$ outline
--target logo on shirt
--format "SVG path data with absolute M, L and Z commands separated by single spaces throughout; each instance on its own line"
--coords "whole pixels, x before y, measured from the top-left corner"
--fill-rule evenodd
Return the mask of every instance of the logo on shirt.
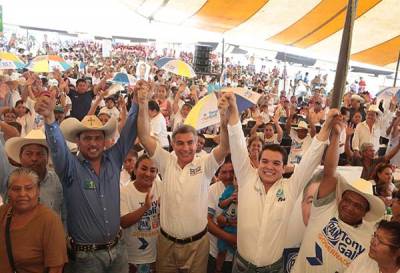
M 189 170 L 189 174 L 190 176 L 194 176 L 202 172 L 201 166 L 199 166 L 195 168 L 190 168 Z
M 284 269 L 284 273 L 290 273 L 292 269 L 294 266 L 297 256 L 298 256 L 299 248 L 287 248 L 283 251 Z
M 335 258 L 343 265 L 347 267 L 356 257 L 365 251 L 365 247 L 363 245 L 352 238 L 350 236 L 346 231 L 342 230 L 337 219 L 334 216 L 329 222 L 323 229 L 318 238 L 324 250 L 329 253 Z M 322 258 L 322 252 L 321 254 L 321 260 Z
M 276 193 L 276 195 L 278 202 L 282 202 L 286 200 L 285 197 L 283 189 L 278 189 Z

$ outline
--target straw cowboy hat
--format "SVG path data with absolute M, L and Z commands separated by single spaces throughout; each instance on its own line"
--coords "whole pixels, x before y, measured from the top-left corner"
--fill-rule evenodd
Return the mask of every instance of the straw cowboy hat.
M 5 151 L 9 158 L 18 163 L 20 163 L 20 152 L 22 147 L 29 144 L 34 144 L 41 145 L 47 148 L 48 150 L 48 147 L 46 141 L 46 137 L 43 131 L 39 129 L 34 129 L 36 130 L 32 130 L 24 137 L 14 137 L 7 140 L 5 144 Z
M 365 102 L 364 98 L 363 98 L 360 96 L 356 94 L 354 94 L 351 96 L 351 100 L 357 100 L 361 103 L 364 103 Z
M 377 105 L 373 104 L 371 104 L 368 108 L 367 112 L 372 111 L 370 112 L 374 112 L 378 114 L 378 116 L 382 114 L 382 113 Z
M 104 126 L 96 115 L 86 115 L 81 122 L 75 118 L 70 118 L 66 119 L 61 123 L 60 127 L 65 139 L 71 142 L 76 143 L 76 139 L 79 134 L 84 131 L 104 131 L 106 140 L 112 138 L 116 130 L 117 122 L 115 118 L 110 118 L 108 122 Z
M 364 217 L 364 220 L 373 222 L 378 220 L 384 216 L 385 210 L 385 205 L 383 201 L 378 197 L 374 195 L 373 187 L 372 183 L 366 180 L 360 178 L 354 181 L 348 182 L 344 177 L 340 176 L 338 178 L 337 190 L 337 200 L 339 204 L 342 196 L 345 191 L 352 191 L 357 193 L 364 197 L 368 201 L 369 205 L 369 210 Z
M 302 121 L 299 121 L 297 127 L 293 128 L 296 130 L 299 130 L 304 129 L 308 130 L 308 124 L 304 121 L 300 120 Z

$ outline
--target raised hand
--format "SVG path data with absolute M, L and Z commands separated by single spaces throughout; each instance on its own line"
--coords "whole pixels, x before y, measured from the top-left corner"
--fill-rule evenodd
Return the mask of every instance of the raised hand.
M 353 135 L 354 133 L 355 128 L 354 130 L 355 125 L 351 123 L 352 124 L 349 124 L 346 128 L 346 135 L 349 137 Z
M 144 205 L 147 210 L 151 208 L 152 205 L 153 195 L 150 190 L 146 195 L 145 201 Z
M 136 83 L 135 90 L 136 99 L 139 104 L 143 104 L 148 102 L 149 92 L 150 92 L 150 88 L 149 84 L 145 81 L 144 80 L 140 80 Z
M 43 92 L 37 99 L 35 106 L 35 111 L 41 115 L 42 115 L 46 122 L 46 123 L 50 124 L 50 123 L 54 122 L 54 111 L 56 104 L 56 99 L 53 93 L 49 96 Z

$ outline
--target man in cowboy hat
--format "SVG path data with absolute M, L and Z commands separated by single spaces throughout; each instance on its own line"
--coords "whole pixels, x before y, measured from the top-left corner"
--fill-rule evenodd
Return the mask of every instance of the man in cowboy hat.
M 55 211 L 64 219 L 65 218 L 62 186 L 57 176 L 54 171 L 48 169 L 47 165 L 49 157 L 48 151 L 48 147 L 46 142 L 46 138 L 42 130 L 33 130 L 24 137 L 13 137 L 6 141 L 5 146 L 0 143 L 0 193 L 5 198 L 8 186 L 7 184 L 8 176 L 14 168 L 9 162 L 8 157 L 16 163 L 22 165 L 20 166 L 34 170 L 39 175 L 40 193 L 40 202 Z
M 55 99 L 51 97 L 41 96 L 36 104 L 37 112 L 44 117 L 47 140 L 56 173 L 62 182 L 68 215 L 68 232 L 70 236 L 71 252 L 71 261 L 67 268 L 73 272 L 105 272 L 109 273 L 124 272 L 127 266 L 127 258 L 121 243 L 120 222 L 120 171 L 125 158 L 136 137 L 136 127 L 137 105 L 133 104 L 128 114 L 127 120 L 118 140 L 110 149 L 104 150 L 106 140 L 110 139 L 116 130 L 117 122 L 113 117 L 104 126 L 97 117 L 92 115 L 84 117 L 81 122 L 73 117 L 63 121 L 59 127 L 54 117 Z M 78 156 L 73 155 L 66 145 L 65 140 L 76 143 L 79 151 Z M 148 87 L 142 82 L 137 82 L 137 89 Z
M 336 173 L 339 156 L 339 141 L 342 127 L 339 120 L 335 120 L 331 133 L 330 144 L 327 149 L 324 164 L 324 174 L 317 193 L 314 197 L 309 221 L 294 268 L 291 272 L 297 273 L 330 272 L 343 272 L 356 257 L 367 250 L 371 236 L 374 230 L 374 223 L 384 216 L 385 206 L 382 200 L 373 194 L 373 184 L 361 178 L 351 183 Z
M 358 124 L 355 129 L 353 138 L 352 143 L 352 148 L 355 153 L 356 158 L 361 156 L 359 152 L 362 144 L 365 143 L 373 143 L 375 152 L 378 152 L 379 148 L 379 143 L 380 137 L 384 134 L 387 125 L 386 120 L 392 120 L 394 113 L 390 111 L 385 111 L 384 116 L 379 109 L 377 105 L 371 104 L 367 111 L 366 120 Z
M 365 108 L 363 104 L 364 102 L 364 100 L 360 95 L 354 94 L 350 96 L 350 118 L 352 118 L 355 112 L 360 112 L 362 116 L 362 118 L 364 121 L 366 116 L 365 109 Z

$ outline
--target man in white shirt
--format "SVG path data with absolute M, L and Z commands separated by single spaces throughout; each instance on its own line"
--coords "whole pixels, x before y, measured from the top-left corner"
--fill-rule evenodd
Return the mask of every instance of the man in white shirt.
M 172 133 L 172 143 L 176 156 L 172 155 L 161 147 L 150 135 L 148 109 L 148 99 L 149 87 L 147 82 L 139 82 L 137 91 L 139 107 L 138 134 L 140 141 L 156 164 L 163 179 L 160 202 L 160 230 L 161 234 L 158 240 L 156 269 L 157 273 L 194 272 L 206 272 L 209 249 L 209 240 L 207 234 L 208 189 L 212 178 L 219 166 L 223 161 L 229 150 L 227 139 L 227 133 L 225 113 L 221 113 L 221 142 L 210 154 L 199 158 L 195 158 L 197 137 L 197 133 L 193 127 L 184 125 Z
M 217 173 L 218 181 L 210 186 L 208 194 L 208 226 L 210 242 L 210 249 L 208 261 L 207 273 L 216 273 L 216 259 L 218 254 L 217 241 L 219 239 L 223 240 L 236 247 L 236 234 L 229 233 L 217 225 L 217 218 L 223 211 L 218 205 L 220 197 L 224 191 L 226 186 L 233 184 L 234 174 L 233 167 L 230 156 L 227 156 L 223 164 L 219 169 Z M 232 262 L 233 256 L 228 252 L 225 261 L 222 268 L 221 273 L 232 273 Z
M 160 143 L 162 147 L 168 150 L 169 149 L 169 145 L 167 129 L 166 122 L 165 118 L 160 111 L 160 108 L 156 101 L 152 100 L 148 102 L 149 115 L 151 119 L 150 121 L 151 133 Z
M 385 210 L 385 206 L 382 200 L 378 197 L 373 195 L 373 187 L 370 182 L 362 179 L 355 181 L 350 184 L 347 180 L 336 173 L 339 156 L 339 140 L 342 129 L 340 123 L 335 121 L 331 133 L 330 144 L 327 150 L 324 162 L 324 174 L 317 193 L 314 197 L 309 222 L 302 243 L 301 247 L 292 272 L 297 273 L 302 273 L 333 272 L 342 273 L 357 256 L 364 252 L 368 251 L 369 242 L 373 233 L 373 223 L 383 217 Z
M 287 160 L 286 150 L 275 144 L 265 146 L 261 154 L 258 169 L 252 167 L 247 153 L 246 140 L 242 131 L 235 96 L 231 94 L 225 94 L 223 98 L 229 101 L 229 123 L 228 128 L 231 151 L 232 161 L 239 188 L 238 193 L 238 224 L 237 228 L 238 250 L 233 266 L 233 273 L 242 272 L 252 273 L 257 272 L 279 272 L 282 268 L 282 257 L 285 241 L 286 232 L 289 221 L 289 216 L 297 199 L 313 172 L 320 163 L 328 137 L 333 116 L 338 115 L 336 108 L 330 112 L 326 121 L 318 136 L 314 140 L 290 179 L 282 178 Z
M 372 143 L 376 152 L 380 151 L 379 150 L 379 142 L 380 136 L 385 134 L 386 127 L 387 123 L 383 121 L 392 119 L 393 113 L 387 110 L 384 116 L 376 105 L 370 105 L 367 112 L 365 121 L 358 124 L 354 132 L 352 143 L 352 148 L 354 152 L 356 157 L 361 157 L 359 152 L 361 147 L 363 143 Z

